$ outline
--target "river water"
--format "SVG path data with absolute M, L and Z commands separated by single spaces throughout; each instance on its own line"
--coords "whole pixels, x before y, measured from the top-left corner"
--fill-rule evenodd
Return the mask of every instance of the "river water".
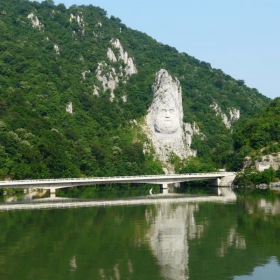
M 92 207 L 33 209 L 0 211 L 0 280 L 21 279 L 38 279 L 42 280 L 57 279 L 121 279 L 174 279 L 209 280 L 228 279 L 240 280 L 261 279 L 280 279 L 280 198 L 274 194 L 258 195 L 239 195 L 235 201 L 231 200 L 199 199 L 195 196 L 185 200 L 180 195 L 171 199 L 158 199 L 146 203 L 143 197 L 139 198 L 143 203 L 112 205 L 96 205 Z

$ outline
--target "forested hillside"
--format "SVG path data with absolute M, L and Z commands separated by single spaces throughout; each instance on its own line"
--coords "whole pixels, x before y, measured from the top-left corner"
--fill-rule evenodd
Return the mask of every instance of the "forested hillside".
M 242 80 L 235 80 L 221 70 L 213 69 L 209 63 L 203 62 L 187 54 L 178 52 L 175 48 L 159 43 L 147 35 L 126 26 L 117 17 L 108 18 L 105 10 L 92 6 L 72 6 L 68 9 L 62 4 L 56 5 L 50 0 L 41 3 L 24 0 L 6 0 L 0 2 L 0 179 L 8 179 L 97 176 L 147 174 L 162 173 L 161 165 L 152 156 L 143 153 L 144 136 L 133 123 L 142 121 L 152 100 L 151 89 L 157 71 L 164 67 L 173 77 L 178 78 L 182 86 L 184 121 L 196 124 L 205 137 L 194 137 L 192 147 L 197 150 L 197 157 L 181 168 L 181 172 L 200 171 L 211 166 L 219 168 L 224 167 L 233 151 L 232 131 L 236 123 L 227 128 L 222 120 L 226 115 L 230 120 L 230 109 L 240 110 L 241 121 L 253 116 L 269 103 L 269 99 L 262 95 L 255 89 L 248 88 Z M 108 49 L 117 50 L 117 45 L 114 40 L 118 40 L 138 71 L 125 76 L 123 69 L 129 69 L 123 60 L 109 59 Z M 114 89 L 114 99 L 110 90 L 103 88 L 101 79 L 97 76 L 98 71 L 104 72 L 103 80 L 115 75 L 111 67 L 112 63 L 119 73 L 117 85 Z M 220 111 L 214 110 L 212 104 L 217 104 Z
M 264 109 L 258 114 L 252 118 L 241 122 L 237 127 L 233 135 L 235 152 L 233 169 L 234 168 L 238 170 L 243 170 L 235 180 L 235 184 L 242 186 L 257 185 L 264 183 L 269 184 L 272 182 L 276 182 L 280 180 L 280 146 L 279 142 L 280 136 L 280 122 L 279 118 L 280 110 L 280 98 L 277 98 L 272 101 L 268 107 Z

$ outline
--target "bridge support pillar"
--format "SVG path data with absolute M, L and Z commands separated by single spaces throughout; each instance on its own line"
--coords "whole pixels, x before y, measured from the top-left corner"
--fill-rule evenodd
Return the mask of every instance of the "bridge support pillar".
M 219 187 L 220 186 L 221 178 L 217 178 L 213 180 L 213 185 Z
M 163 183 L 162 182 L 161 189 L 165 190 L 163 189 L 168 189 L 168 183 Z
M 50 198 L 56 198 L 56 189 L 54 188 L 50 188 Z

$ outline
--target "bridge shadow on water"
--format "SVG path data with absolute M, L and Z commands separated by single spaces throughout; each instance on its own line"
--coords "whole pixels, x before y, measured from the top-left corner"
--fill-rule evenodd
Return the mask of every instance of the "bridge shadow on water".
M 99 189 L 86 187 L 86 188 L 60 189 L 55 196 L 48 191 L 42 192 L 33 192 L 15 196 L 4 196 L 0 205 L 0 211 L 14 210 L 33 209 L 71 208 L 72 207 L 93 207 L 125 205 L 132 205 L 174 202 L 189 202 L 212 201 L 236 201 L 236 196 L 230 189 L 226 195 L 221 195 L 217 189 L 217 188 L 206 189 L 200 188 L 190 190 L 176 189 L 160 189 L 159 187 L 147 188 L 116 189 L 106 190 L 104 191 Z

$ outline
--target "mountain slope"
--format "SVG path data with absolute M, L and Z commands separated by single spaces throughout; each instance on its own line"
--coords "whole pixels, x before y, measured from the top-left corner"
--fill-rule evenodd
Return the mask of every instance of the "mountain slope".
M 68 10 L 62 3 L 56 6 L 50 1 L 36 2 L 7 0 L 0 3 L 0 141 L 0 176 L 20 179 L 31 178 L 126 175 L 156 173 L 162 172 L 160 162 L 154 160 L 152 155 L 144 155 L 143 148 L 145 137 L 137 127 L 132 125 L 134 119 L 140 123 L 152 101 L 151 86 L 154 81 L 156 72 L 163 68 L 167 69 L 172 76 L 178 78 L 182 87 L 184 122 L 195 123 L 205 137 L 194 136 L 192 148 L 197 150 L 198 161 L 219 167 L 226 165 L 228 155 L 233 153 L 231 131 L 235 126 L 231 113 L 239 109 L 241 119 L 246 119 L 267 105 L 269 99 L 260 94 L 257 90 L 246 87 L 243 81 L 237 81 L 219 70 L 212 69 L 210 64 L 198 60 L 169 46 L 158 43 L 146 34 L 133 30 L 122 24 L 120 19 L 114 17 L 108 18 L 105 11 L 92 5 L 84 6 L 71 6 Z M 188 165 L 180 165 L 181 170 L 188 171 Z M 224 124 L 229 122 L 230 129 Z

